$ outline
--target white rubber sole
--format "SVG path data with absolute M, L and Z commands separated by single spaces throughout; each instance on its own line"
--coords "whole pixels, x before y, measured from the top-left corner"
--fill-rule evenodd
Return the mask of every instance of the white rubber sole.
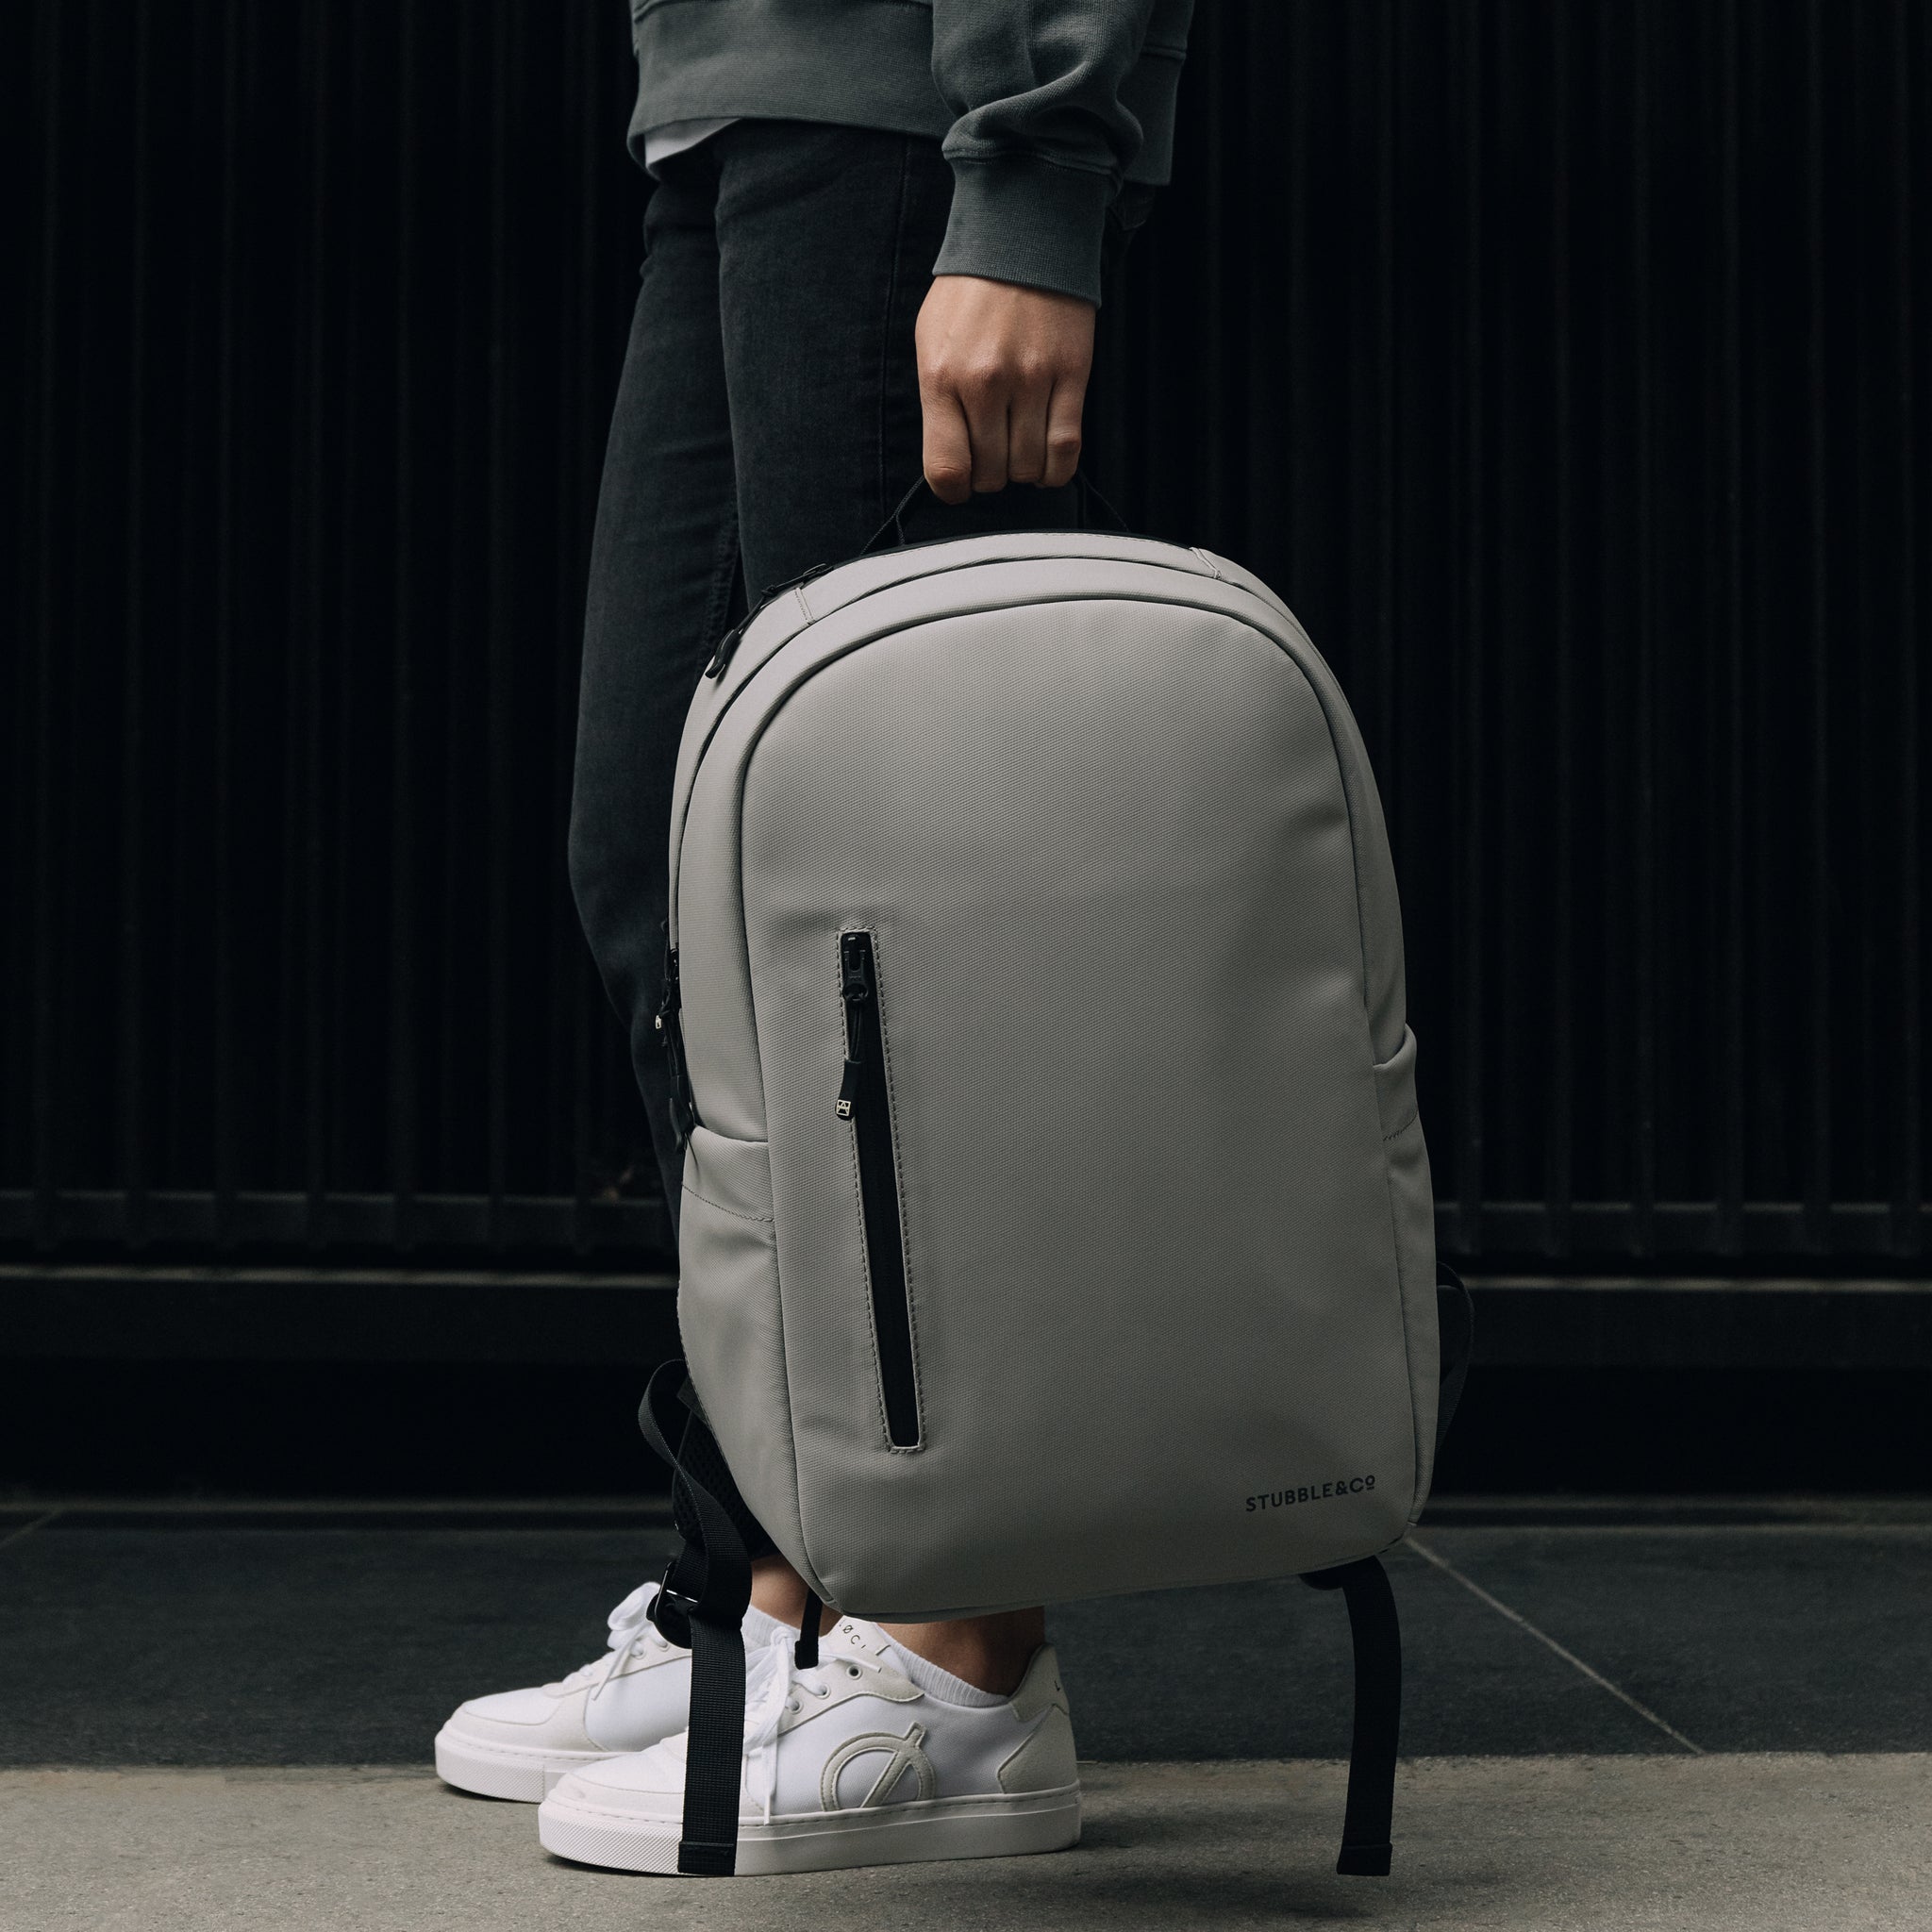
M 478 1739 L 446 1725 L 435 1739 L 435 1763 L 438 1775 L 446 1783 L 475 1794 L 519 1802 L 541 1803 L 552 1786 L 568 1774 L 621 1754 L 612 1752 L 567 1752 L 505 1745 Z
M 740 1824 L 737 1874 L 764 1875 L 883 1864 L 1024 1855 L 1062 1850 L 1078 1842 L 1080 1828 L 1078 1784 L 1048 1791 L 941 1799 Z M 539 1837 L 545 1850 L 576 1862 L 632 1872 L 675 1874 L 680 1820 L 644 1816 L 552 1794 L 539 1811 Z

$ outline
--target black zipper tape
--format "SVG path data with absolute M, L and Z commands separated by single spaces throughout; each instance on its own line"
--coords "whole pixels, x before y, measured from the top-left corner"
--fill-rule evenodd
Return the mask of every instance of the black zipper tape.
M 687 1066 L 681 1029 L 681 1000 L 677 951 L 669 943 L 668 920 L 661 923 L 665 942 L 660 999 L 654 1017 L 654 1027 L 666 1056 L 670 1086 L 669 1113 L 676 1147 L 681 1151 L 689 1139 L 691 1127 L 700 1124 Z
M 850 1123 L 855 1136 L 874 1333 L 889 1439 L 895 1447 L 916 1447 L 922 1439 L 891 1119 L 886 1078 L 878 982 L 872 933 L 857 929 L 840 934 L 841 978 L 846 1019 L 846 1059 L 837 1107 L 838 1117 Z

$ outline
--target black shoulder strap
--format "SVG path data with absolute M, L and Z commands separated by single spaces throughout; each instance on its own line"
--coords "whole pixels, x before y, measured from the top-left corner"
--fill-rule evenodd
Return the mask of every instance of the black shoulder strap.
M 668 1565 L 650 1616 L 664 1636 L 692 1652 L 692 1666 L 685 1794 L 678 1860 L 680 1873 L 726 1876 L 734 1874 L 739 1818 L 745 1691 L 742 1620 L 749 1601 L 753 1542 L 765 1541 L 741 1498 L 679 1360 L 655 1372 L 640 1407 L 639 1424 L 649 1444 L 673 1467 L 674 1515 L 683 1541 Z
M 1399 1619 L 1388 1577 L 1378 1558 L 1372 1557 L 1303 1576 L 1313 1589 L 1342 1591 L 1349 1614 L 1354 1658 L 1355 1709 L 1343 1840 L 1336 1871 L 1343 1875 L 1386 1875 L 1391 1868 L 1393 1782 L 1399 1744 L 1402 1667 Z M 1441 1361 L 1436 1444 L 1439 1451 L 1457 1407 L 1467 1375 L 1473 1339 L 1473 1302 L 1466 1286 L 1452 1268 L 1438 1264 L 1438 1295 Z
M 1399 1742 L 1402 1670 L 1399 1623 L 1392 1592 L 1379 1558 L 1369 1557 L 1338 1568 L 1306 1574 L 1302 1581 L 1321 1591 L 1341 1590 L 1349 1615 L 1354 1657 L 1355 1709 L 1342 1845 L 1336 1869 L 1341 1875 L 1387 1875 L 1391 1869 L 1393 1783 Z
M 823 1613 L 825 1607 L 824 1601 L 808 1587 L 800 1628 L 800 1637 L 794 1648 L 794 1662 L 800 1670 L 815 1668 L 819 1661 L 819 1648 Z

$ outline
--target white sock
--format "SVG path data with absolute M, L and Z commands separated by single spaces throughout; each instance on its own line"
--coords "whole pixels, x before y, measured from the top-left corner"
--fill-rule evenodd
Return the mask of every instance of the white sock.
M 781 1632 L 795 1639 L 798 1632 L 757 1607 L 748 1607 L 741 1623 L 743 1641 L 748 1651 L 763 1647 Z
M 896 1641 L 888 1638 L 896 1663 L 914 1683 L 938 1701 L 965 1707 L 991 1707 L 1006 1705 L 1009 1698 L 978 1688 L 947 1672 L 936 1664 L 911 1652 Z

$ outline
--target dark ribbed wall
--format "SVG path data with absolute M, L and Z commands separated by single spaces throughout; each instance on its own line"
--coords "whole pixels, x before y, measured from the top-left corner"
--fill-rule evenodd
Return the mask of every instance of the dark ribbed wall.
M 1106 318 L 1093 420 L 1101 473 L 1143 528 L 1240 556 L 1282 590 L 1342 675 L 1376 760 L 1398 854 L 1424 1108 L 1448 1246 L 1491 1259 L 1626 1255 L 1911 1269 L 1925 1235 L 1924 655 L 1932 398 L 1927 14 L 1915 5 L 1205 0 L 1184 89 L 1177 174 Z M 16 1254 L 615 1255 L 658 1240 L 663 1224 L 622 1049 L 576 934 L 562 863 L 578 612 L 602 437 L 627 318 L 643 189 L 622 146 L 631 76 L 623 8 L 607 4 L 42 4 L 0 75 L 13 238 L 4 331 L 4 999 L 0 999 L 0 1240 Z

